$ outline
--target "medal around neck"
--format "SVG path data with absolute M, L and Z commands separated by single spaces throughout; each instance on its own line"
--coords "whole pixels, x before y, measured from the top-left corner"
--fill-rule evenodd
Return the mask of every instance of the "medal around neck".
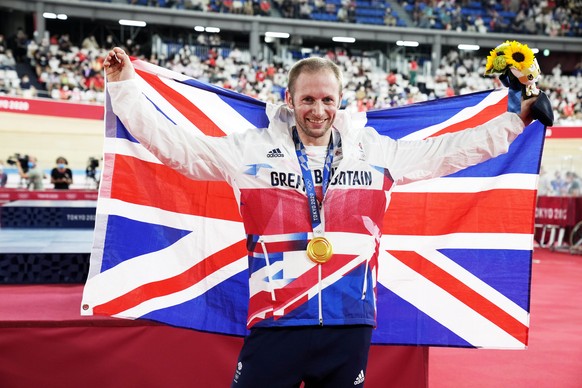
M 330 241 L 324 237 L 316 237 L 309 241 L 306 252 L 310 260 L 316 263 L 320 264 L 324 264 L 328 262 L 331 258 L 333 254 L 333 250 L 332 245 Z

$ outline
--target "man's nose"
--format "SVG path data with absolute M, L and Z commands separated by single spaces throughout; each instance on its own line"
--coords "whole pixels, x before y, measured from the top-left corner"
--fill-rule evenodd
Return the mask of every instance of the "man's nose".
M 322 101 L 316 101 L 313 106 L 313 108 L 312 110 L 315 115 L 323 115 L 325 111 L 325 106 Z

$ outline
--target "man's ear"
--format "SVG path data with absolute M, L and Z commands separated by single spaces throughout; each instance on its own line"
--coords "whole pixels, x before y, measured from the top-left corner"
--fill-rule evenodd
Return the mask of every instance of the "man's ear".
M 289 91 L 289 89 L 286 89 L 285 92 L 285 101 L 289 108 L 293 109 L 293 104 L 292 97 Z

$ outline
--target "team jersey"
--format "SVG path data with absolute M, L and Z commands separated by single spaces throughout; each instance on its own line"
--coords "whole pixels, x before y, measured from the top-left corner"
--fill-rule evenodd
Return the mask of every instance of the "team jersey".
M 224 180 L 231 185 L 238 202 L 247 238 L 249 284 L 248 327 L 302 326 L 307 325 L 375 325 L 376 311 L 376 282 L 382 223 L 395 185 L 444 176 L 507 152 L 509 145 L 523 130 L 524 124 L 516 113 L 505 113 L 484 125 L 463 131 L 422 140 L 407 141 L 391 139 L 366 126 L 365 114 L 350 114 L 343 110 L 338 111 L 332 130 L 333 160 L 329 184 L 321 201 L 321 219 L 325 235 L 333 247 L 333 256 L 327 263 L 317 264 L 307 257 L 306 248 L 313 235 L 313 231 L 304 182 L 292 134 L 295 123 L 292 111 L 284 105 L 267 105 L 267 112 L 270 122 L 268 128 L 249 128 L 221 137 L 209 137 L 194 133 L 175 124 L 154 108 L 142 94 L 137 79 L 107 84 L 113 111 L 134 137 L 163 163 L 194 180 Z M 322 184 L 322 170 L 317 168 L 310 171 L 315 185 Z

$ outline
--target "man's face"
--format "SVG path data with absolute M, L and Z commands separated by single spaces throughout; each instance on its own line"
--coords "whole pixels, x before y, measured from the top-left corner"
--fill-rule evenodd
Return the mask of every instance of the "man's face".
M 329 141 L 330 131 L 340 104 L 341 97 L 339 92 L 340 86 L 332 71 L 328 70 L 324 70 L 316 73 L 301 73 L 296 80 L 293 97 L 287 89 L 286 94 L 286 102 L 290 108 L 294 109 L 294 114 L 300 138 L 305 145 L 327 145 Z

